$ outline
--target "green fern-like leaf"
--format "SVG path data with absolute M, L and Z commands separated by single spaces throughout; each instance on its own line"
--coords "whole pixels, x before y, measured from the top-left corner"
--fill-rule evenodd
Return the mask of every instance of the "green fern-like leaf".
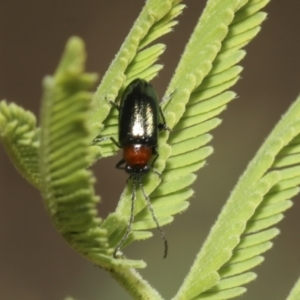
M 15 104 L 8 104 L 4 101 L 0 101 L 0 139 L 16 168 L 28 181 L 36 187 L 39 187 L 39 167 L 38 165 L 39 131 L 36 126 L 36 118 L 32 113 L 23 109 Z
M 89 91 L 96 79 L 95 75 L 84 73 L 85 52 L 82 41 L 76 37 L 70 40 L 60 64 L 54 76 L 46 78 L 44 82 L 45 89 L 42 112 L 42 131 L 36 127 L 36 119 L 31 113 L 13 104 L 8 105 L 5 101 L 0 102 L 0 134 L 1 140 L 17 168 L 29 181 L 42 191 L 46 206 L 57 228 L 71 246 L 92 262 L 106 269 L 138 299 L 163 299 L 132 268 L 145 268 L 145 262 L 112 257 L 113 252 L 126 231 L 130 212 L 132 192 L 129 184 L 125 189 L 116 211 L 103 221 L 98 217 L 97 204 L 100 198 L 95 195 L 93 185 L 96 179 L 87 168 L 97 158 L 114 154 L 117 150 L 110 140 L 94 145 L 90 145 L 97 135 L 116 137 L 118 124 L 116 111 L 107 101 L 118 99 L 124 89 L 135 77 L 150 80 L 157 75 L 162 66 L 156 63 L 166 46 L 158 43 L 150 45 L 159 37 L 171 31 L 184 7 L 179 0 L 149 0 L 102 81 L 94 97 Z M 235 97 L 235 93 L 228 91 L 238 80 L 242 67 L 238 65 L 245 55 L 242 49 L 259 31 L 266 14 L 260 11 L 269 0 L 210 0 L 188 44 L 173 78 L 167 90 L 163 108 L 168 126 L 174 131 L 160 133 L 159 148 L 160 155 L 154 168 L 163 173 L 162 180 L 154 174 L 142 178 L 146 193 L 150 195 L 153 208 L 161 226 L 172 222 L 175 215 L 185 210 L 190 205 L 187 201 L 193 194 L 191 187 L 196 178 L 195 172 L 205 165 L 206 159 L 214 150 L 207 144 L 213 139 L 209 132 L 221 123 L 218 116 Z M 283 217 L 283 213 L 292 206 L 291 198 L 299 193 L 300 177 L 300 96 L 266 141 L 237 184 L 178 293 L 174 299 L 232 299 L 246 292 L 245 285 L 257 278 L 252 269 L 264 260 L 263 254 L 272 247 L 272 241 L 280 232 L 275 226 Z M 125 245 L 134 241 L 149 238 L 152 234 L 149 230 L 157 226 L 148 210 L 142 192 L 137 191 L 133 229 Z M 299 280 L 289 295 L 288 300 L 299 299 Z
M 196 260 L 176 299 L 231 299 L 243 294 L 246 290 L 243 286 L 257 277 L 250 270 L 262 262 L 263 258 L 262 254 L 272 247 L 271 240 L 279 234 L 279 230 L 273 227 L 283 218 L 283 212 L 292 206 L 291 198 L 299 193 L 300 175 L 299 143 L 300 127 L 300 96 L 275 128 L 241 178 L 220 215 Z
M 207 278 L 215 278 L 218 283 L 211 288 L 202 293 L 198 293 L 197 299 L 229 299 L 240 295 L 246 291 L 242 286 L 255 279 L 256 275 L 249 271 L 264 260 L 262 254 L 272 247 L 271 240 L 279 234 L 279 229 L 272 227 L 282 220 L 284 212 L 292 206 L 291 198 L 299 193 L 300 177 L 300 161 L 298 157 L 300 126 L 299 118 L 300 114 L 300 96 L 276 127 L 264 144 L 238 183 L 199 255 L 190 273 L 190 279 L 186 280 L 186 289 L 197 280 L 198 291 L 204 291 L 208 283 Z M 216 255 L 219 259 L 213 262 L 213 266 L 208 266 L 205 262 L 207 255 Z M 189 292 L 190 299 L 194 298 L 195 286 Z M 227 297 L 222 297 L 225 292 Z
M 87 91 L 94 82 L 95 78 L 92 74 L 87 74 L 83 73 L 85 55 L 82 42 L 77 38 L 73 38 L 68 43 L 61 63 L 54 77 L 47 76 L 44 81 L 44 96 L 41 119 L 42 123 L 41 138 L 40 162 L 42 189 L 47 205 L 51 214 L 55 216 L 57 224 L 63 223 L 60 219 L 68 220 L 59 207 L 68 206 L 70 202 L 75 201 L 71 198 L 90 197 L 92 203 L 98 201 L 93 195 L 90 187 L 94 179 L 89 172 L 85 169 L 87 165 L 87 149 L 89 133 L 86 123 L 87 113 L 92 95 Z M 80 215 L 78 215 L 78 221 L 75 217 L 73 222 L 78 223 L 78 228 L 73 224 L 65 223 L 62 233 L 70 231 L 69 228 L 74 226 L 73 231 L 78 232 L 83 224 L 94 223 L 98 225 L 99 221 L 83 221 L 81 225 Z M 78 206 L 78 214 L 82 213 Z M 84 211 L 85 206 L 81 207 Z M 88 201 L 82 201 L 83 204 Z M 85 218 L 85 214 L 81 215 Z
M 155 212 L 161 225 L 171 223 L 174 215 L 186 209 L 189 205 L 187 201 L 193 193 L 191 186 L 195 179 L 193 173 L 205 165 L 206 158 L 213 152 L 212 147 L 206 145 L 213 138 L 208 132 L 220 124 L 221 120 L 216 117 L 226 108 L 227 103 L 234 99 L 235 94 L 228 90 L 238 79 L 242 68 L 236 64 L 246 55 L 244 51 L 239 49 L 250 41 L 259 30 L 259 26 L 267 14 L 252 9 L 249 13 L 249 6 L 243 7 L 239 6 L 237 1 L 210 1 L 207 6 L 192 36 L 168 90 L 171 95 L 171 100 L 166 103 L 164 110 L 168 124 L 173 130 L 169 137 L 167 132 L 161 135 L 159 150 L 160 155 L 155 167 L 158 171 L 163 171 L 162 183 L 158 186 L 160 180 L 155 174 L 151 174 L 143 181 L 147 193 L 151 195 L 151 201 Z M 130 241 L 150 237 L 148 229 L 154 228 L 155 224 L 144 202 L 143 196 L 138 194 L 133 227 L 134 231 L 131 236 Z M 124 192 L 117 209 L 118 215 L 129 216 L 130 212 L 131 191 L 129 186 Z M 201 62 L 201 55 L 206 56 L 205 60 Z M 238 39 L 236 35 L 244 37 Z M 265 6 L 267 1 L 262 1 Z M 262 8 L 262 4 L 256 8 Z M 253 1 L 248 4 L 252 6 Z
M 96 204 L 100 199 L 94 195 L 93 184 L 95 180 L 91 172 L 86 169 L 89 162 L 89 146 L 91 138 L 88 124 L 89 111 L 92 94 L 88 91 L 94 83 L 96 78 L 93 74 L 83 73 L 84 68 L 85 54 L 82 40 L 73 37 L 68 43 L 63 57 L 54 77 L 47 77 L 44 81 L 45 90 L 42 111 L 42 122 L 40 156 L 41 189 L 48 210 L 58 229 L 68 242 L 83 255 L 97 264 L 104 266 L 110 265 L 112 247 L 109 243 L 107 237 L 109 229 L 99 227 L 101 220 L 98 216 Z M 112 215 L 105 225 L 113 218 Z

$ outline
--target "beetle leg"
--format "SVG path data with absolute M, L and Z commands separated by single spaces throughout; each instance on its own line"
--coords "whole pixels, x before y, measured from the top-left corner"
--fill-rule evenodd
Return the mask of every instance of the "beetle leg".
M 155 173 L 160 179 L 162 176 L 162 174 L 155 169 L 154 166 L 154 165 L 156 161 L 159 156 L 159 153 L 155 151 L 157 150 L 155 148 L 153 151 L 153 154 L 156 154 L 151 164 L 151 169 L 153 173 Z
M 128 225 L 124 235 L 118 244 L 114 251 L 113 256 L 114 258 L 118 258 L 118 253 L 121 249 L 121 248 L 127 239 L 129 235 L 131 232 L 132 225 L 134 221 L 134 215 L 136 196 L 136 179 L 134 176 L 132 179 L 132 189 L 131 204 L 130 217 Z M 165 254 L 164 258 L 166 255 L 166 249 L 165 252 Z M 164 236 L 164 241 L 166 240 Z M 120 161 L 117 165 L 121 162 L 122 161 Z M 162 231 L 161 228 L 160 231 Z
M 127 162 L 123 159 L 121 159 L 116 165 L 115 167 L 118 169 L 124 169 L 126 168 L 121 166 Z
M 167 96 L 163 98 L 159 106 L 160 113 L 163 123 L 161 123 L 158 125 L 158 129 L 161 130 L 166 130 L 170 132 L 172 131 L 166 124 L 165 117 L 162 111 L 162 110 L 161 106 L 170 100 L 176 91 L 178 89 L 176 89 Z
M 93 144 L 95 144 L 105 141 L 110 140 L 119 148 L 121 148 L 121 146 L 113 137 L 105 136 L 103 137 L 97 137 L 93 140 Z
M 110 137 L 110 140 L 119 148 L 121 148 L 121 145 L 112 137 Z
M 167 126 L 166 122 L 165 117 L 162 111 L 162 109 L 159 105 L 159 109 L 161 117 L 163 122 L 158 124 L 158 128 L 161 132 L 161 130 L 165 130 L 171 132 L 171 129 Z
M 119 111 L 120 111 L 120 106 L 114 102 L 110 100 L 108 100 L 109 103 Z
M 159 223 L 157 217 L 155 213 L 149 197 L 146 193 L 143 187 L 143 185 L 140 177 L 137 177 L 136 179 L 139 187 L 142 192 L 147 204 L 147 206 L 150 212 L 158 230 L 162 239 L 164 243 L 164 253 L 163 258 L 166 258 L 168 253 L 168 243 L 166 237 L 166 236 Z
M 119 111 L 120 111 L 120 106 L 111 100 L 108 100 L 106 96 L 105 99 L 107 102 L 108 102 Z

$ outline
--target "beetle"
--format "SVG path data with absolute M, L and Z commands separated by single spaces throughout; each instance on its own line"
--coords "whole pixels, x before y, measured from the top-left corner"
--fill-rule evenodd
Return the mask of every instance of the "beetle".
M 159 176 L 162 175 L 153 168 L 154 164 L 159 155 L 158 150 L 158 133 L 162 130 L 171 130 L 167 127 L 164 115 L 158 101 L 158 97 L 154 88 L 147 81 L 138 78 L 134 80 L 127 86 L 122 95 L 120 105 L 112 103 L 119 111 L 118 142 L 112 138 L 110 138 L 119 148 L 123 149 L 123 158 L 116 164 L 116 168 L 125 170 L 129 175 L 128 179 L 132 179 L 132 186 L 131 209 L 130 218 L 126 232 L 118 244 L 114 252 L 114 257 L 117 257 L 117 253 L 127 239 L 131 231 L 132 224 L 134 220 L 134 214 L 137 186 L 141 189 L 153 219 L 164 243 L 164 259 L 167 255 L 168 249 L 168 245 L 166 237 L 160 226 L 150 201 L 149 197 L 144 190 L 141 177 L 151 170 Z

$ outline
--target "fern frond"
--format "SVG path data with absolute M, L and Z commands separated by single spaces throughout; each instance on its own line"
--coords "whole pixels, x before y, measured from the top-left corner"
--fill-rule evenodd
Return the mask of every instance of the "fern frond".
M 256 207 L 251 207 L 252 216 L 247 222 L 238 244 L 234 249 L 231 257 L 229 261 L 221 267 L 219 271 L 220 279 L 219 283 L 211 289 L 201 295 L 198 299 L 206 299 L 207 294 L 216 297 L 220 297 L 219 293 L 223 292 L 223 282 L 229 280 L 233 283 L 230 288 L 225 288 L 227 293 L 236 289 L 255 279 L 244 281 L 239 280 L 240 277 L 247 274 L 253 274 L 250 270 L 263 261 L 262 254 L 271 248 L 272 244 L 271 240 L 279 234 L 279 229 L 272 227 L 282 220 L 284 212 L 292 206 L 291 198 L 299 193 L 300 177 L 300 161 L 298 157 L 299 149 L 298 141 L 300 132 L 300 122 L 298 121 L 300 114 L 300 96 L 276 128 L 259 152 L 255 160 L 255 164 L 250 164 L 249 169 L 241 179 L 238 185 L 234 191 L 230 201 L 237 197 L 241 197 L 241 187 L 245 187 L 245 183 L 250 184 L 252 180 L 254 184 L 250 189 L 253 194 L 258 192 L 255 182 L 258 174 L 263 177 L 257 182 L 265 180 L 271 174 L 277 174 L 278 179 L 273 182 L 269 181 L 270 188 L 266 193 L 262 193 L 260 201 Z M 242 201 L 249 203 L 249 199 L 245 193 Z M 265 163 L 260 164 L 259 158 L 263 160 L 266 158 Z M 234 193 L 239 189 L 238 196 Z M 246 290 L 241 290 L 241 295 Z M 236 297 L 232 295 L 230 298 Z
M 92 94 L 88 91 L 95 82 L 96 78 L 94 74 L 83 73 L 85 58 L 84 43 L 78 38 L 72 38 L 68 43 L 61 62 L 54 76 L 44 79 L 44 88 L 45 88 L 41 119 L 42 123 L 41 136 L 40 158 L 41 190 L 48 210 L 57 228 L 67 241 L 73 247 L 84 256 L 102 267 L 113 266 L 111 255 L 115 245 L 109 243 L 108 237 L 112 232 L 111 228 L 106 227 L 117 217 L 111 216 L 100 229 L 101 220 L 98 216 L 97 205 L 99 198 L 95 195 L 93 185 L 95 179 L 90 171 L 86 169 L 89 163 L 89 157 L 90 131 L 87 125 Z M 122 234 L 122 229 L 126 227 L 126 223 L 113 232 L 115 235 Z M 116 262 L 119 266 L 122 262 Z M 120 219 L 118 223 L 123 224 Z
M 17 170 L 33 185 L 38 188 L 39 186 L 39 175 L 38 156 L 39 140 L 38 142 L 39 131 L 36 125 L 36 117 L 30 112 L 25 110 L 14 103 L 8 104 L 4 101 L 0 101 L 0 139 Z
M 112 107 L 108 100 L 115 100 L 129 83 L 136 78 L 142 78 L 149 81 L 157 75 L 162 66 L 156 63 L 160 56 L 166 49 L 165 44 L 155 44 L 151 46 L 148 45 L 160 37 L 170 32 L 177 23 L 174 19 L 181 13 L 185 6 L 181 4 L 179 0 L 169 0 L 165 1 L 157 0 L 148 0 L 145 6 L 111 65 L 105 75 L 93 98 L 93 111 L 90 117 L 92 132 L 94 138 L 98 135 L 105 136 L 116 137 L 118 131 L 117 124 L 117 115 L 115 110 L 110 111 Z M 92 146 L 95 158 L 110 156 L 116 153 L 117 149 L 115 145 L 109 140 Z
M 227 103 L 234 99 L 235 94 L 228 90 L 238 79 L 242 68 L 237 65 L 245 55 L 244 51 L 239 49 L 253 38 L 253 34 L 245 34 L 254 28 L 256 33 L 259 31 L 259 25 L 265 18 L 266 14 L 252 10 L 248 16 L 248 6 L 235 13 L 235 9 L 240 8 L 237 1 L 210 1 L 205 9 L 185 52 L 168 90 L 171 95 L 171 100 L 166 103 L 164 110 L 168 126 L 175 128 L 169 138 L 167 132 L 161 135 L 159 151 L 160 155 L 155 167 L 159 171 L 163 171 L 163 181 L 157 189 L 159 180 L 155 174 L 151 174 L 145 180 L 144 185 L 147 193 L 151 195 L 151 201 L 160 224 L 163 225 L 171 222 L 174 215 L 186 209 L 189 205 L 187 201 L 193 193 L 191 186 L 195 179 L 193 173 L 205 165 L 206 158 L 213 152 L 212 147 L 206 145 L 213 137 L 208 133 L 222 122 L 217 117 L 226 107 Z M 133 227 L 134 231 L 131 236 L 130 241 L 149 237 L 147 229 L 156 227 L 146 207 L 142 196 L 138 194 Z M 123 194 L 116 212 L 123 216 L 130 216 L 130 201 L 131 191 L 128 187 Z M 236 44 L 227 42 L 235 38 L 235 32 L 237 35 L 244 34 L 243 41 L 236 39 Z M 241 26 L 240 22 L 245 22 L 247 25 Z M 238 22 L 242 15 L 244 20 Z M 137 234 L 137 229 L 142 231 Z M 202 54 L 205 59 L 201 60 Z
M 299 142 L 300 130 L 300 96 L 275 128 L 246 170 L 228 200 L 197 258 L 176 299 L 229 299 L 239 296 L 247 290 L 242 286 L 255 279 L 254 274 L 249 271 L 264 260 L 262 254 L 272 247 L 271 240 L 279 234 L 279 229 L 272 227 L 282 220 L 284 212 L 292 206 L 291 198 L 299 193 L 300 175 Z

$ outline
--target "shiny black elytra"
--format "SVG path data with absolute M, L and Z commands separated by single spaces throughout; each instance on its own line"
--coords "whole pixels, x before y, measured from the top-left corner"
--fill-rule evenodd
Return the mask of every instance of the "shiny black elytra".
M 117 163 L 116 168 L 125 170 L 130 175 L 129 177 L 132 181 L 131 211 L 130 218 L 126 232 L 114 251 L 114 257 L 116 257 L 118 252 L 128 237 L 134 220 L 134 213 L 137 187 L 140 188 L 146 201 L 148 207 L 159 231 L 164 243 L 164 259 L 167 255 L 168 249 L 168 244 L 164 233 L 160 226 L 150 201 L 149 196 L 145 193 L 141 179 L 142 175 L 147 173 L 151 170 L 160 176 L 158 172 L 152 168 L 159 154 L 157 150 L 158 146 L 158 132 L 161 130 L 170 130 L 166 125 L 165 119 L 158 101 L 158 97 L 153 87 L 146 81 L 142 79 L 134 79 L 126 88 L 121 98 L 120 106 L 113 104 L 119 111 L 119 129 L 118 142 L 111 138 L 111 139 L 118 147 L 123 149 L 123 158 Z M 149 165 L 153 155 L 154 157 L 150 165 Z

